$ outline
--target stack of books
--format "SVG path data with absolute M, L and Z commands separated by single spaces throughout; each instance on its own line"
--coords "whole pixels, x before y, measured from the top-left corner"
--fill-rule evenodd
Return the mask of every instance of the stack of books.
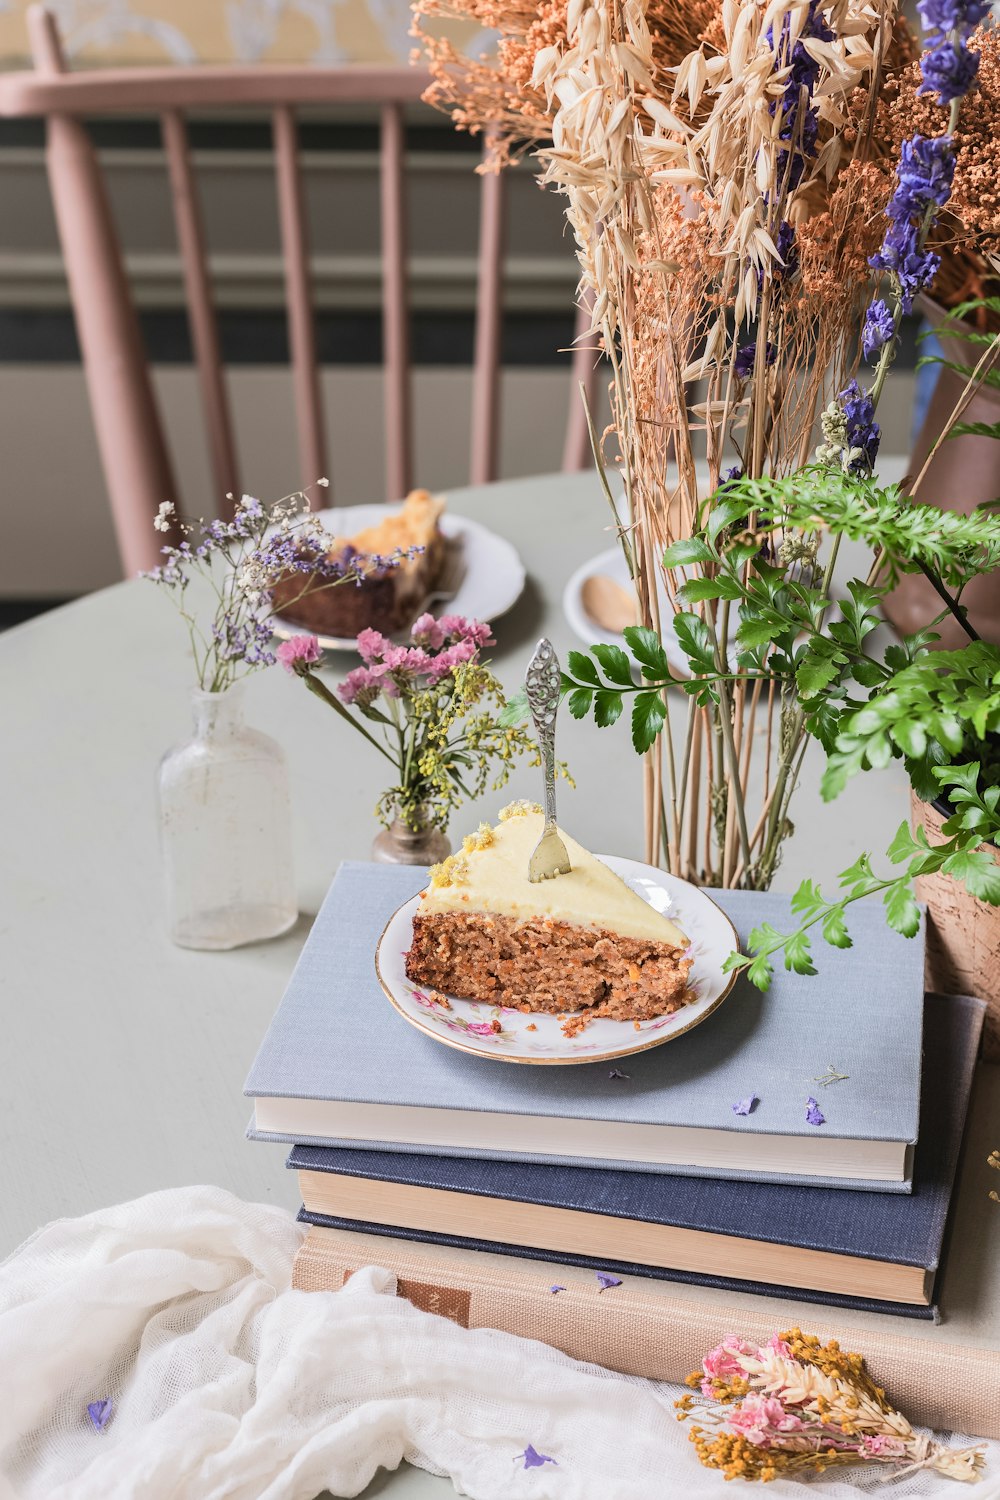
M 741 979 L 715 1015 L 674 1041 L 615 1062 L 521 1067 L 445 1048 L 397 1015 L 380 989 L 372 957 L 391 913 L 424 886 L 424 870 L 348 863 L 340 868 L 246 1083 L 254 1102 L 253 1139 L 287 1141 L 310 1230 L 295 1265 L 294 1285 L 308 1289 L 336 1289 L 360 1266 L 376 1262 L 396 1273 L 400 1295 L 468 1326 L 488 1326 L 545 1340 L 572 1354 L 630 1374 L 681 1380 L 727 1332 L 755 1338 L 799 1323 L 859 1348 L 914 1420 L 1000 1439 L 1000 1248 L 948 1224 L 982 1027 L 983 1005 L 967 997 L 923 996 L 923 943 L 891 933 L 878 902 L 855 908 L 852 950 L 824 949 L 821 975 L 807 978 L 780 971 L 764 996 Z M 714 892 L 742 936 L 762 921 L 788 927 L 788 899 L 774 894 Z M 987 1068 L 981 1157 L 989 1155 L 1000 1078 Z M 985 1185 L 970 1217 L 990 1218 Z M 846 1309 L 833 1323 L 806 1304 Z

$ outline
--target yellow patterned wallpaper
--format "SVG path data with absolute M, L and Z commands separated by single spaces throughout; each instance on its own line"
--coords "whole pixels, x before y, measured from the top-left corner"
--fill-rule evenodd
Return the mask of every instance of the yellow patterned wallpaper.
M 49 0 L 49 8 L 56 14 L 71 58 L 80 65 L 218 62 L 404 62 L 408 55 L 409 6 L 406 0 Z M 27 47 L 24 14 L 31 0 L 0 0 L 0 66 L 24 66 Z

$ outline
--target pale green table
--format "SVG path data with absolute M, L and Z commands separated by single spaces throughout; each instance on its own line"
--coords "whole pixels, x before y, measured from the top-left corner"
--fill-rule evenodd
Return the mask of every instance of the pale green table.
M 279 738 L 290 756 L 302 920 L 283 941 L 224 954 L 201 954 L 173 948 L 162 930 L 153 789 L 159 755 L 188 732 L 190 673 L 183 630 L 166 600 L 149 584 L 130 581 L 57 610 L 0 637 L 2 856 L 0 931 L 3 1039 L 0 1049 L 0 1254 L 52 1217 L 78 1214 L 160 1188 L 202 1181 L 221 1185 L 248 1199 L 298 1206 L 293 1176 L 283 1169 L 284 1148 L 248 1143 L 243 1136 L 250 1111 L 241 1086 L 322 896 L 340 859 L 367 857 L 375 827 L 371 810 L 382 783 L 379 760 L 295 681 L 276 669 L 251 681 L 247 704 L 250 721 Z M 450 508 L 489 524 L 515 542 L 528 568 L 529 584 L 518 605 L 496 625 L 498 671 L 509 687 L 519 682 L 531 649 L 544 632 L 562 654 L 575 643 L 560 609 L 563 584 L 580 562 L 610 546 L 607 511 L 592 475 L 533 478 L 453 493 Z M 859 780 L 830 808 L 814 794 L 822 757 L 811 757 L 793 811 L 798 828 L 775 883 L 787 889 L 807 872 L 828 881 L 865 847 L 883 850 L 906 808 L 905 782 L 897 770 Z M 561 818 L 592 849 L 641 857 L 641 785 L 625 726 L 601 730 L 561 717 L 559 752 L 569 760 L 579 789 L 560 793 Z M 439 1497 L 454 1493 L 450 1483 L 407 1469 L 378 1479 L 369 1494 Z M 539 794 L 535 775 L 518 775 L 510 795 Z M 457 819 L 457 834 L 478 820 L 472 808 Z M 495 812 L 496 796 L 484 801 L 482 815 Z

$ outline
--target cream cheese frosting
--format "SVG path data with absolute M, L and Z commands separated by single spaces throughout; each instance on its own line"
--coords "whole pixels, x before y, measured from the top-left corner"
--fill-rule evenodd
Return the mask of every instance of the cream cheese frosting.
M 514 804 L 501 812 L 499 825 L 492 829 L 486 824 L 464 841 L 463 850 L 431 871 L 431 882 L 421 904 L 421 914 L 487 912 L 523 921 L 543 917 L 633 938 L 686 947 L 688 940 L 680 928 L 636 893 L 612 870 L 560 829 L 571 863 L 570 873 L 533 884 L 528 878 L 529 858 L 543 832 L 544 820 L 540 810 L 530 804 Z

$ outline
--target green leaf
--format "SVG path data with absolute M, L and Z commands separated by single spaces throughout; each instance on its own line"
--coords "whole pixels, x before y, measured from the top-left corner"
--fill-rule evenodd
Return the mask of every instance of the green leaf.
M 883 899 L 889 925 L 896 931 L 907 937 L 915 937 L 920 925 L 920 910 L 914 898 L 908 877 L 904 877 L 886 889 Z
M 722 599 L 737 600 L 743 597 L 743 591 L 737 580 L 721 573 L 713 577 L 701 577 L 688 580 L 678 590 L 678 596 L 688 605 L 710 600 Z
M 597 644 L 590 649 L 598 661 L 609 681 L 627 687 L 632 687 L 632 669 L 628 656 L 621 648 L 613 644 Z
M 567 666 L 573 677 L 579 681 L 598 686 L 600 681 L 596 666 L 590 656 L 576 650 L 570 650 L 567 655 Z
M 765 991 L 769 988 L 773 975 L 773 967 L 767 954 L 762 953 L 755 956 L 748 966 L 746 971 L 748 980 L 759 990 Z
M 825 904 L 822 892 L 814 880 L 808 879 L 801 883 L 791 899 L 791 909 L 797 914 L 811 915 Z
M 643 626 L 628 626 L 623 632 L 623 636 L 634 657 L 643 669 L 644 675 L 655 680 L 665 680 L 671 676 L 670 666 L 660 638 L 653 629 Z
M 836 738 L 841 721 L 842 705 L 836 698 L 827 695 L 816 699 L 803 701 L 800 705 L 806 716 L 806 723 L 810 734 L 819 741 L 828 754 L 834 751 Z
M 886 851 L 889 859 L 896 864 L 906 863 L 913 856 L 922 852 L 926 847 L 926 843 L 922 844 L 915 838 L 908 821 L 901 822 Z
M 796 681 L 800 695 L 806 699 L 816 697 L 839 676 L 841 663 L 846 659 L 838 652 L 836 656 L 823 657 L 810 650 L 799 664 L 796 671 Z
M 1000 866 L 991 852 L 980 849 L 958 851 L 946 859 L 942 866 L 942 871 L 964 885 L 970 894 L 991 905 L 1000 906 Z
M 817 971 L 811 959 L 810 940 L 807 930 L 800 930 L 786 937 L 784 948 L 786 969 L 802 975 L 815 975 Z
M 832 801 L 843 791 L 851 777 L 863 768 L 864 756 L 864 748 L 855 745 L 845 750 L 837 749 L 830 755 L 820 783 L 821 796 L 824 801 Z M 837 742 L 847 737 L 841 735 Z
M 923 756 L 927 747 L 927 737 L 923 727 L 918 721 L 904 718 L 896 722 L 890 730 L 891 737 L 907 757 L 917 758 Z
M 623 697 L 621 693 L 608 689 L 599 689 L 594 696 L 594 713 L 595 721 L 599 727 L 609 727 L 615 723 L 622 713 L 623 707 Z
M 991 424 L 980 422 L 972 422 L 970 423 L 958 423 L 948 431 L 946 435 L 949 439 L 968 435 L 996 439 L 1000 439 L 1000 422 Z
M 725 498 L 713 507 L 704 529 L 709 540 L 714 542 L 722 531 L 736 522 L 745 518 L 749 508 L 745 499 L 739 498 Z
M 704 621 L 694 614 L 679 613 L 674 616 L 674 627 L 678 642 L 689 661 L 695 673 L 715 673 L 715 659 L 708 628 Z
M 840 948 L 847 948 L 853 946 L 852 941 L 847 931 L 843 904 L 835 904 L 825 915 L 822 921 L 822 930 L 825 941 L 831 945 Z
M 851 674 L 855 680 L 863 686 L 870 689 L 880 686 L 886 679 L 886 672 L 878 663 L 867 659 L 860 659 L 851 663 Z
M 530 712 L 527 700 L 526 691 L 522 688 L 510 697 L 496 719 L 501 728 L 510 728 L 517 727 L 526 722 L 530 716 Z
M 670 545 L 663 554 L 662 560 L 664 567 L 669 568 L 716 561 L 717 554 L 698 536 L 681 539 Z
M 666 712 L 665 706 L 658 691 L 649 691 L 637 694 L 633 702 L 632 717 L 632 742 L 637 753 L 644 754 L 652 745 L 663 726 Z
M 581 687 L 573 690 L 568 697 L 568 705 L 570 713 L 574 718 L 581 719 L 586 718 L 589 713 L 593 699 L 593 689 Z
M 776 615 L 762 615 L 747 609 L 742 612 L 741 619 L 736 635 L 737 644 L 749 650 L 769 643 L 783 634 L 789 627 L 787 621 Z

